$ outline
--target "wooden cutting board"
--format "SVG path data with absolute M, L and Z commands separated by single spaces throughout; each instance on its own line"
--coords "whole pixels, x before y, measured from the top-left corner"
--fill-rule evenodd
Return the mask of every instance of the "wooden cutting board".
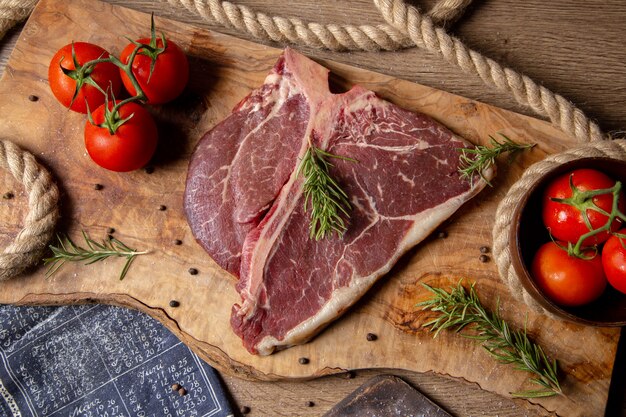
M 176 22 L 158 19 L 156 25 L 184 48 L 192 60 L 191 81 L 185 96 L 173 103 L 153 110 L 160 127 L 161 141 L 151 172 L 145 170 L 124 174 L 108 172 L 93 164 L 84 150 L 82 133 L 85 117 L 62 108 L 51 95 L 46 78 L 48 63 L 56 49 L 72 41 L 90 41 L 118 54 L 126 43 L 124 34 L 136 39 L 149 33 L 149 15 L 89 0 L 42 0 L 26 25 L 0 82 L 0 137 L 12 140 L 33 153 L 54 173 L 62 192 L 62 223 L 59 229 L 78 240 L 83 229 L 96 239 L 104 238 L 111 226 L 115 236 L 134 248 L 151 252 L 137 259 L 123 282 L 117 278 L 124 261 L 111 259 L 91 266 L 69 265 L 47 280 L 42 266 L 23 276 L 0 285 L 0 303 L 45 304 L 104 302 L 140 309 L 161 321 L 197 353 L 220 370 L 244 377 L 264 380 L 310 378 L 360 368 L 399 368 L 422 372 L 431 371 L 478 384 L 481 388 L 507 396 L 512 392 L 528 388 L 527 375 L 496 363 L 472 341 L 446 332 L 436 339 L 420 327 L 427 317 L 413 306 L 428 296 L 419 283 L 448 287 L 462 278 L 477 282 L 477 291 L 488 306 L 493 307 L 499 297 L 502 315 L 515 326 L 524 326 L 551 356 L 559 359 L 564 375 L 564 397 L 519 402 L 523 405 L 568 416 L 601 415 L 605 407 L 619 330 L 578 326 L 533 313 L 522 303 L 515 301 L 498 275 L 494 262 L 479 262 L 481 246 L 491 246 L 491 231 L 496 205 L 527 166 L 551 154 L 575 145 L 574 141 L 544 122 L 419 85 L 334 62 L 320 61 L 332 70 L 334 82 L 345 87 L 357 82 L 403 107 L 424 112 L 475 143 L 487 143 L 490 135 L 502 133 L 519 142 L 534 142 L 538 145 L 508 166 L 502 161 L 494 188 L 483 191 L 440 228 L 448 237 L 438 237 L 438 232 L 411 251 L 352 309 L 311 342 L 264 358 L 250 355 L 229 327 L 230 305 L 239 301 L 234 278 L 218 268 L 194 240 L 183 213 L 182 202 L 188 159 L 199 137 L 228 114 L 233 106 L 254 88 L 260 85 L 281 51 Z M 25 196 L 19 185 L 6 174 L 0 182 L 1 193 L 12 190 L 17 196 L 0 204 L 0 243 L 5 246 L 19 230 L 26 211 Z M 379 336 L 376 341 L 366 341 L 368 332 Z M 171 299 L 181 302 L 179 307 L 168 306 Z M 300 365 L 301 356 L 310 360 Z M 34 94 L 39 100 L 28 100 Z

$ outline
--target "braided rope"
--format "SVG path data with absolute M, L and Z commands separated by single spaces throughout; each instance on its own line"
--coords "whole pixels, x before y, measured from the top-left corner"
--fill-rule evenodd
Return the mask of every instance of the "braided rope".
M 464 13 L 466 8 L 470 5 L 472 0 L 442 0 L 437 3 L 433 7 L 428 13 L 433 22 L 441 26 L 447 26 L 458 20 Z
M 595 122 L 591 121 L 583 112 L 561 96 L 536 83 L 528 77 L 520 74 L 468 48 L 458 39 L 449 35 L 441 28 L 436 26 L 432 19 L 420 13 L 415 7 L 409 6 L 402 0 L 373 0 L 387 22 L 408 35 L 417 46 L 437 54 L 449 62 L 466 72 L 480 77 L 485 83 L 512 95 L 521 104 L 529 107 L 538 114 L 546 116 L 565 132 L 584 142 L 604 139 L 602 132 Z
M 324 25 L 313 22 L 307 22 L 293 17 L 269 16 L 245 6 L 218 0 L 167 0 L 170 5 L 175 6 L 183 5 L 186 9 L 201 16 L 205 20 L 238 30 L 260 40 L 305 45 L 316 48 L 338 51 L 360 50 L 371 51 L 385 50 L 392 51 L 412 46 L 411 41 L 395 29 L 387 25 L 363 25 L 359 26 L 330 24 Z
M 353 50 L 376 51 L 382 50 L 391 51 L 414 46 L 410 39 L 396 29 L 386 24 L 378 25 L 353 25 L 321 24 L 313 22 L 305 22 L 295 17 L 270 16 L 256 11 L 246 6 L 234 4 L 228 1 L 212 0 L 166 0 L 173 6 L 183 6 L 188 10 L 198 14 L 205 20 L 238 30 L 260 40 L 301 45 L 317 48 L 323 48 L 335 51 L 349 51 Z M 453 22 L 459 18 L 472 0 L 442 0 L 430 11 L 431 19 L 439 24 L 444 25 Z
M 31 266 L 41 261 L 42 255 L 53 234 L 56 223 L 59 217 L 58 205 L 59 191 L 48 171 L 37 163 L 33 155 L 21 149 L 10 141 L 0 140 L 0 168 L 7 170 L 19 181 L 23 184 L 28 196 L 28 205 L 29 211 L 24 220 L 24 225 L 14 240 L 0 255 L 0 281 L 6 280 L 19 274 Z
M 9 30 L 15 25 L 28 17 L 28 16 L 37 2 L 36 0 L 0 0 L 0 39 L 2 39 L 8 30 Z
M 438 55 L 467 73 L 477 76 L 487 84 L 513 96 L 521 104 L 527 106 L 537 113 L 548 118 L 565 132 L 584 142 L 605 139 L 600 128 L 568 100 L 509 68 L 505 67 L 473 50 L 469 49 L 459 40 L 437 25 L 447 23 L 459 17 L 471 1 L 465 0 L 441 0 L 431 11 L 429 16 L 422 13 L 415 7 L 407 5 L 404 0 L 372 0 L 389 25 L 363 26 L 309 23 L 296 18 L 266 15 L 247 7 L 220 0 L 166 0 L 173 5 L 182 5 L 189 10 L 197 13 L 205 20 L 236 29 L 258 39 L 340 51 L 349 50 L 395 50 L 415 45 Z
M 509 234 L 514 210 L 519 204 L 525 192 L 548 172 L 562 164 L 577 159 L 591 157 L 608 157 L 622 160 L 626 160 L 626 140 L 609 140 L 587 144 L 552 155 L 528 168 L 521 177 L 510 189 L 506 196 L 501 200 L 496 211 L 495 222 L 492 233 L 494 258 L 501 276 L 512 290 L 513 295 L 522 300 L 528 305 L 539 311 L 543 309 L 523 288 L 512 266 L 510 252 L 508 247 L 509 241 Z

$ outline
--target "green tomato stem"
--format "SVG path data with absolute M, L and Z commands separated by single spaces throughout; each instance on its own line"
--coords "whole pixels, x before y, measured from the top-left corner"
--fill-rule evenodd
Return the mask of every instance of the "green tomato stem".
M 96 60 L 90 61 L 83 66 L 82 71 L 86 66 L 91 71 L 94 66 L 100 63 L 108 62 L 113 64 L 120 68 L 129 78 L 135 90 L 136 94 L 123 100 L 118 102 L 112 97 L 115 104 L 110 111 L 108 107 L 108 94 L 105 92 L 105 111 L 104 122 L 99 126 L 108 130 L 111 135 L 114 135 L 119 127 L 129 120 L 133 115 L 125 119 L 121 119 L 119 115 L 119 111 L 121 107 L 131 102 L 138 101 L 145 101 L 147 98 L 132 70 L 132 64 L 139 51 L 147 47 L 140 44 L 134 48 L 128 58 L 128 62 L 124 64 L 116 57 L 111 55 L 107 58 L 101 58 Z M 91 123 L 95 124 L 89 112 L 88 116 Z
M 122 63 L 120 59 L 111 54 L 106 58 L 100 58 L 86 62 L 82 66 L 78 64 L 73 43 L 72 46 L 72 58 L 76 69 L 72 71 L 74 74 L 70 76 L 77 81 L 75 93 L 72 99 L 72 104 L 84 82 L 88 82 L 103 93 L 105 97 L 105 113 L 104 122 L 99 126 L 108 130 L 111 135 L 115 134 L 118 128 L 131 118 L 132 114 L 127 119 L 122 119 L 119 115 L 119 111 L 121 107 L 131 102 L 138 101 L 147 101 L 148 97 L 141 87 L 132 69 L 132 65 L 137 54 L 141 52 L 150 57 L 151 61 L 150 76 L 151 77 L 155 66 L 158 55 L 164 52 L 167 47 L 167 43 L 164 33 L 160 34 L 163 45 L 161 49 L 157 47 L 156 31 L 154 21 L 154 16 L 152 13 L 151 20 L 151 39 L 148 45 L 129 40 L 135 47 L 129 56 L 126 64 Z M 108 91 L 103 91 L 101 87 L 94 81 L 89 78 L 89 76 L 96 66 L 101 63 L 111 63 L 117 66 L 128 76 L 135 91 L 135 95 L 127 98 L 118 103 L 111 93 L 114 104 L 113 108 L 109 111 L 108 104 Z M 89 122 L 95 124 L 89 109 L 87 109 Z
M 566 199 L 554 199 L 552 200 L 573 206 L 580 210 L 587 225 L 591 230 L 580 237 L 574 246 L 568 245 L 568 251 L 569 255 L 584 259 L 588 258 L 584 255 L 585 249 L 583 246 L 584 241 L 602 232 L 609 231 L 616 218 L 626 222 L 626 215 L 620 211 L 618 206 L 619 200 L 619 194 L 622 188 L 621 182 L 617 181 L 613 187 L 605 189 L 586 191 L 580 191 L 572 184 L 573 197 Z M 586 213 L 586 209 L 592 209 L 608 217 L 607 222 L 599 228 L 593 229 Z M 603 210 L 593 203 L 593 197 L 606 194 L 612 194 L 613 197 L 611 211 L 610 214 Z

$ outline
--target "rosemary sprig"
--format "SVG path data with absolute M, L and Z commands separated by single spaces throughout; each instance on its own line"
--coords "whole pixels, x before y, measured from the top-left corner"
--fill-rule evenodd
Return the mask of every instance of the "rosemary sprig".
M 494 164 L 497 157 L 504 153 L 510 152 L 512 157 L 514 153 L 526 149 L 532 148 L 536 144 L 527 144 L 523 145 L 515 142 L 503 134 L 498 134 L 503 138 L 502 142 L 498 142 L 493 136 L 489 136 L 490 138 L 491 148 L 484 145 L 478 145 L 473 148 L 461 148 L 460 165 L 459 171 L 461 178 L 466 179 L 473 185 L 474 174 L 478 174 L 490 187 L 491 183 L 484 177 L 483 171 L 493 164 Z
M 305 178 L 304 186 L 304 208 L 305 212 L 311 209 L 310 238 L 321 240 L 334 231 L 340 236 L 345 232 L 346 228 L 342 215 L 349 217 L 350 204 L 347 195 L 329 173 L 329 168 L 333 166 L 327 159 L 332 158 L 356 162 L 354 159 L 329 153 L 310 144 L 299 165 L 297 173 Z
M 512 396 L 532 398 L 553 396 L 562 393 L 558 378 L 558 365 L 556 360 L 550 361 L 540 346 L 530 340 L 525 330 L 512 330 L 509 326 L 500 316 L 498 312 L 488 312 L 478 299 L 473 283 L 470 287 L 469 294 L 459 281 L 457 288 L 452 288 L 449 293 L 440 288 L 434 288 L 424 284 L 422 285 L 435 295 L 430 299 L 416 305 L 424 309 L 438 313 L 438 317 L 422 325 L 433 331 L 435 337 L 443 330 L 449 329 L 459 332 L 465 328 L 472 326 L 476 333 L 464 336 L 479 341 L 486 350 L 501 363 L 512 364 L 519 370 L 529 372 L 535 376 L 529 380 L 543 388 L 512 393 Z
M 82 234 L 86 244 L 86 248 L 77 245 L 66 235 L 57 235 L 59 246 L 50 245 L 49 247 L 53 253 L 51 257 L 44 259 L 44 264 L 49 265 L 46 275 L 48 277 L 52 275 L 56 272 L 68 261 L 75 262 L 85 261 L 86 265 L 101 261 L 109 257 L 122 257 L 126 258 L 126 262 L 121 272 L 119 279 L 122 280 L 126 275 L 132 263 L 137 255 L 147 254 L 147 251 L 136 251 L 114 237 L 110 237 L 100 243 L 93 240 L 83 230 Z

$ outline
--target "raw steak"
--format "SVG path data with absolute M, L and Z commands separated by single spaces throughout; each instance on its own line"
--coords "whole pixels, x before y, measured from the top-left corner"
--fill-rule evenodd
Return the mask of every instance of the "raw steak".
M 459 178 L 459 148 L 471 145 L 425 115 L 413 113 L 380 99 L 372 92 L 357 85 L 343 95 L 329 92 L 327 69 L 287 48 L 263 85 L 240 103 L 231 115 L 202 138 L 191 160 L 185 195 L 186 214 L 195 236 L 217 263 L 240 278 L 237 287 L 243 302 L 233 307 L 231 325 L 250 352 L 267 355 L 275 350 L 306 342 L 331 321 L 339 316 L 366 292 L 378 278 L 385 274 L 406 251 L 421 241 L 486 184 L 477 177 L 472 185 Z M 296 170 L 299 161 L 307 150 L 309 138 L 314 145 L 331 153 L 355 158 L 358 162 L 332 159 L 331 174 L 348 194 L 352 208 L 346 233 L 340 237 L 334 235 L 319 241 L 309 239 L 309 213 L 304 211 L 303 180 Z M 490 171 L 483 174 L 489 179 L 494 174 Z

